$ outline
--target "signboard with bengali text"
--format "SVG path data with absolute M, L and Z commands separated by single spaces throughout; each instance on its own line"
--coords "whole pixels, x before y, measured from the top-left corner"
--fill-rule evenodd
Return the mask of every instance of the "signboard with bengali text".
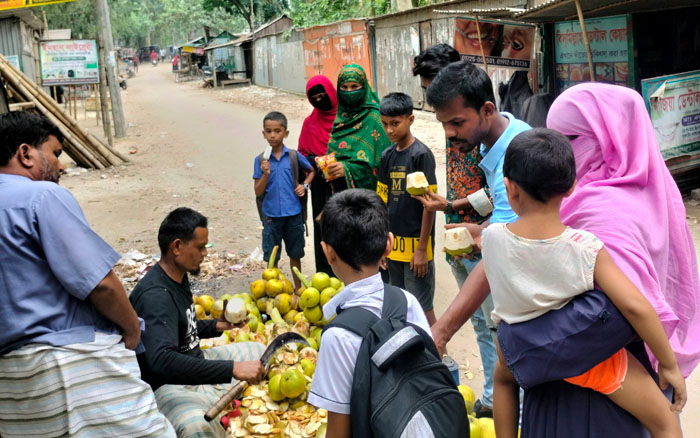
M 664 159 L 669 159 L 682 156 L 694 156 L 700 154 L 700 70 L 679 74 L 642 80 L 642 94 L 650 114 L 656 137 Z
M 521 23 L 511 23 L 499 21 L 480 20 L 478 27 L 475 19 L 458 17 L 455 23 L 455 30 L 453 46 L 460 54 L 462 59 L 479 65 L 483 64 L 485 55 L 487 65 L 496 68 L 504 68 L 520 70 L 529 70 L 534 53 L 535 35 L 536 27 Z
M 99 82 L 98 51 L 96 42 L 92 40 L 58 40 L 54 41 L 41 41 L 39 49 L 42 86 L 95 84 Z
M 629 87 L 633 84 L 631 75 L 632 69 L 631 26 L 627 16 L 615 16 L 585 20 L 586 29 L 588 36 L 594 68 L 594 77 L 597 82 L 612 83 Z M 554 23 L 554 40 L 557 88 L 559 92 L 576 84 L 590 80 L 590 71 L 583 36 L 578 20 Z

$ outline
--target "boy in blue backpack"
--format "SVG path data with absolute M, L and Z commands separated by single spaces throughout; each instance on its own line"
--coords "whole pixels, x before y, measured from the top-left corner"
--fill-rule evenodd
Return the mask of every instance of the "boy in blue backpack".
M 260 215 L 263 223 L 263 244 L 264 260 L 268 261 L 273 248 L 284 241 L 291 266 L 301 270 L 301 259 L 304 255 L 304 237 L 305 227 L 303 215 L 303 204 L 306 200 L 305 196 L 315 172 L 306 158 L 295 150 L 288 149 L 283 143 L 289 134 L 286 116 L 279 112 L 270 112 L 263 118 L 263 135 L 271 149 L 271 153 L 256 156 L 254 163 L 254 190 L 259 202 L 262 198 Z M 296 173 L 305 172 L 306 177 L 302 184 L 295 180 L 294 169 L 296 165 Z M 297 290 L 300 286 L 300 282 L 296 275 L 292 275 Z
M 394 237 L 389 231 L 389 220 L 387 208 L 381 198 L 373 191 L 362 189 L 350 189 L 333 196 L 326 205 L 321 216 L 322 248 L 335 275 L 347 285 L 322 308 L 325 320 L 331 320 L 340 311 L 351 313 L 356 308 L 364 309 L 370 318 L 380 318 L 386 306 L 384 302 L 385 295 L 392 295 L 392 300 L 404 302 L 405 320 L 413 325 L 409 330 L 426 332 L 420 336 L 429 341 L 435 353 L 435 360 L 439 362 L 430 333 L 430 327 L 421 306 L 416 298 L 410 293 L 391 286 L 385 286 L 379 273 L 380 260 L 392 251 Z M 360 423 L 368 423 L 371 418 L 351 418 L 351 403 L 354 411 L 357 400 L 351 401 L 356 393 L 353 389 L 356 365 L 360 366 L 358 358 L 365 345 L 362 337 L 348 329 L 334 326 L 332 321 L 323 333 L 315 374 L 308 400 L 311 405 L 328 410 L 327 437 L 344 438 L 358 435 Z M 366 387 L 363 392 L 370 393 L 373 388 Z M 422 436 L 410 433 L 406 436 Z

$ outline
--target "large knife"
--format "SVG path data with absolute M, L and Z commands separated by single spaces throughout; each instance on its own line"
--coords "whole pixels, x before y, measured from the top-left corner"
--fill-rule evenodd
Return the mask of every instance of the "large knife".
M 261 356 L 260 360 L 267 373 L 270 366 L 270 359 L 279 348 L 291 343 L 300 343 L 309 345 L 307 340 L 300 334 L 293 332 L 287 332 L 276 337 L 267 347 Z M 206 421 L 210 421 L 217 417 L 220 412 L 234 400 L 238 398 L 248 386 L 247 382 L 240 381 L 217 401 L 206 413 L 204 417 Z

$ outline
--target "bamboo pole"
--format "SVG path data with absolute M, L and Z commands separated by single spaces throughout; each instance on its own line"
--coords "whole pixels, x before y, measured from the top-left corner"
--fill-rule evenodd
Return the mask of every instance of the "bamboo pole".
M 589 68 L 590 81 L 595 82 L 594 66 L 593 65 L 592 57 L 589 40 L 586 28 L 582 10 L 580 0 L 575 0 L 576 9 L 582 33 L 582 35 L 586 51 Z
M 31 83 L 20 73 L 0 54 L 0 71 L 3 65 L 9 66 L 11 72 L 14 73 L 13 78 L 19 82 L 25 84 L 25 91 L 27 89 L 28 97 L 33 96 L 39 100 L 46 108 L 51 108 L 55 109 L 54 115 L 65 125 L 72 129 L 82 141 L 82 143 L 87 145 L 93 149 L 95 154 L 101 154 L 101 147 L 105 144 L 100 144 L 95 137 L 90 134 L 81 127 L 62 110 L 55 101 L 40 88 Z M 102 157 L 109 163 L 116 165 L 123 164 L 109 155 Z M 128 161 L 125 157 L 120 154 L 113 154 L 123 161 Z
M 488 66 L 482 42 L 481 36 L 480 23 L 478 17 L 478 15 L 475 15 L 475 19 L 476 23 L 478 40 L 481 53 L 485 70 L 488 75 Z
M 13 71 L 14 67 L 10 65 L 5 58 L 0 55 L 0 72 L 3 72 L 5 77 L 19 93 L 29 100 L 34 102 L 38 110 L 53 122 L 67 139 L 74 144 L 75 149 L 79 150 L 88 163 L 93 163 L 92 167 L 103 168 L 112 164 L 121 164 L 112 157 L 102 156 L 99 146 L 88 139 L 88 141 L 80 141 L 76 139 L 74 134 L 87 137 L 80 127 L 63 112 L 53 99 L 48 99 L 41 95 L 47 95 L 41 89 L 28 82 L 25 78 Z M 92 153 L 85 149 L 85 144 L 90 149 Z M 11 68 L 7 68 L 8 64 Z

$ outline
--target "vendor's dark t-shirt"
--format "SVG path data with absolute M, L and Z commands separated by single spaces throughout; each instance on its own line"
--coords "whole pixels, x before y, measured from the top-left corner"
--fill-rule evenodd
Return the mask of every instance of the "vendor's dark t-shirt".
M 157 263 L 148 272 L 134 289 L 129 298 L 138 316 L 144 319 L 146 328 L 141 339 L 147 351 L 137 356 L 143 380 L 151 385 L 154 390 L 165 384 L 180 384 L 187 385 L 229 383 L 232 379 L 233 361 L 213 360 L 206 360 L 199 346 L 199 337 L 207 338 L 220 335 L 216 330 L 216 320 L 197 321 L 187 274 L 180 284 L 171 279 Z
M 424 209 L 420 201 L 413 199 L 406 189 L 407 182 L 406 178 L 408 174 L 420 171 L 424 173 L 433 192 L 437 191 L 437 183 L 435 173 L 436 164 L 433 154 L 428 147 L 416 139 L 413 144 L 406 149 L 399 151 L 394 143 L 383 152 L 379 168 L 377 192 L 387 204 L 390 221 L 390 230 L 395 236 L 395 247 L 388 258 L 395 261 L 410 262 L 417 245 L 420 234 Z M 431 233 L 432 241 L 428 259 L 432 260 L 432 247 L 434 243 L 434 224 Z

